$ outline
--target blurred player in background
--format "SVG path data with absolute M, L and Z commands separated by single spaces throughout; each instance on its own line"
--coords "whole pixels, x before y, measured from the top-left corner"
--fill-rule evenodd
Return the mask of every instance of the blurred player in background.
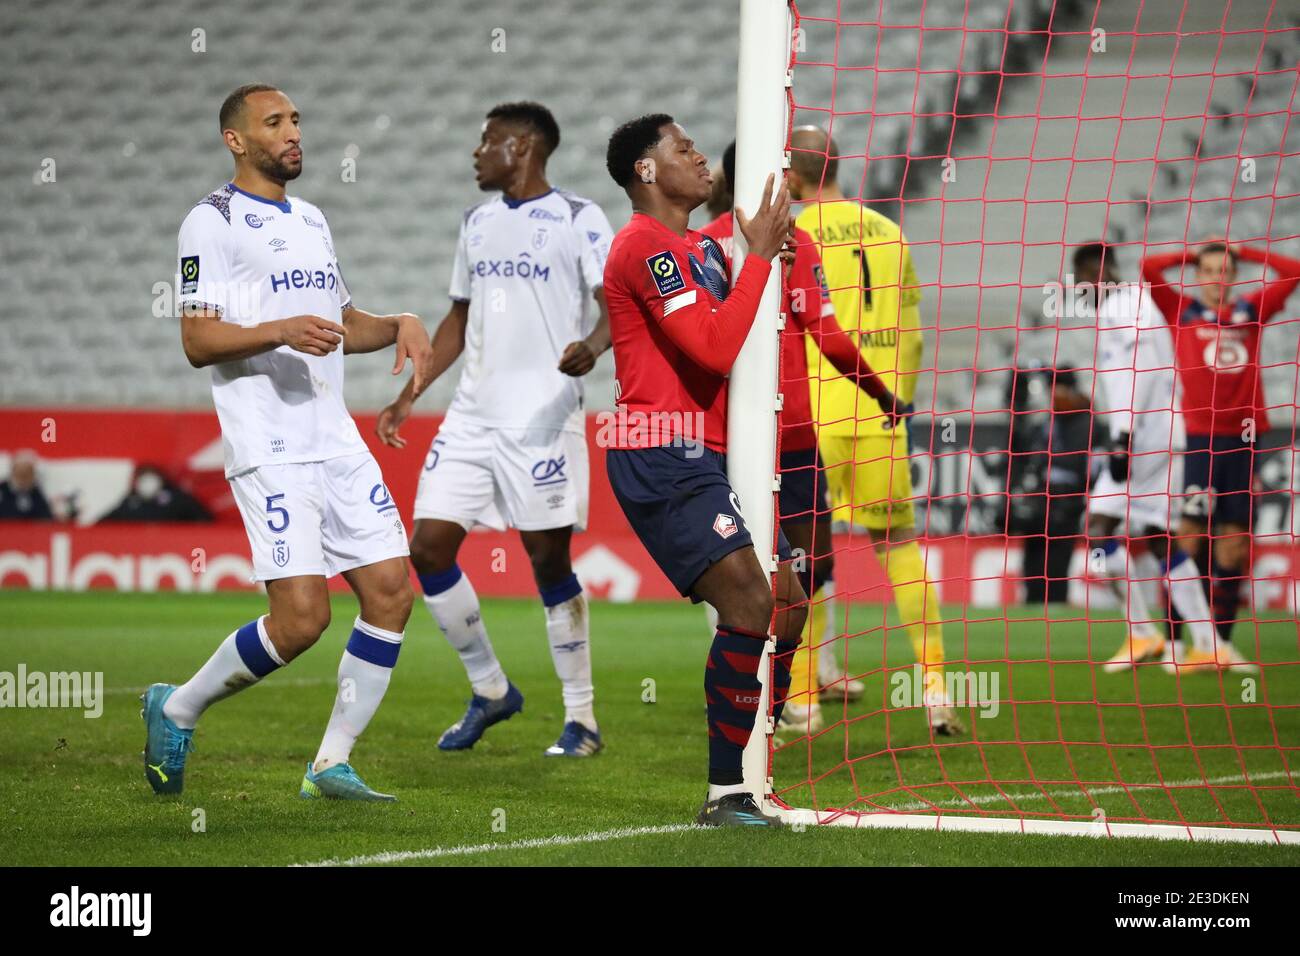
M 894 426 L 878 404 L 836 369 L 811 341 L 807 345 L 811 394 L 811 407 L 835 518 L 866 529 L 891 585 L 898 612 L 923 671 L 923 701 L 931 728 L 938 735 L 957 735 L 965 730 L 945 695 L 941 610 L 917 541 L 911 485 L 909 440 L 905 422 Z M 920 289 L 906 240 L 897 224 L 856 200 L 845 197 L 837 183 L 837 146 L 823 129 L 801 126 L 792 132 L 789 186 L 793 199 L 807 201 L 795 222 L 815 239 L 836 317 L 856 342 L 867 362 L 901 403 L 912 404 L 923 348 L 919 311 Z M 832 671 L 835 654 L 823 653 L 823 684 L 847 678 Z M 847 680 L 841 693 L 860 694 Z
M 1173 329 L 1176 362 L 1182 385 L 1188 449 L 1185 466 L 1185 502 L 1179 532 L 1199 564 L 1220 638 L 1230 641 L 1243 583 L 1249 577 L 1253 479 L 1256 471 L 1255 441 L 1269 428 L 1259 365 L 1262 325 L 1277 315 L 1300 283 L 1300 261 L 1245 244 L 1229 248 L 1222 242 L 1211 242 L 1195 253 L 1183 251 L 1144 258 L 1141 271 L 1155 302 Z M 1259 263 L 1266 269 L 1264 285 L 1248 296 L 1236 290 L 1237 260 Z M 1195 262 L 1196 285 L 1194 294 L 1176 292 L 1165 273 Z M 1277 276 L 1269 280 L 1270 268 Z
M 234 631 L 191 679 L 180 687 L 154 683 L 143 697 L 146 726 L 145 777 L 157 793 L 180 793 L 195 722 L 210 705 L 259 681 L 312 646 L 331 622 L 327 578 L 342 573 L 361 605 L 338 670 L 339 692 L 319 750 L 302 780 L 301 796 L 392 801 L 366 785 L 349 764 L 351 749 L 381 704 L 397 658 L 413 600 L 405 560 L 408 550 L 405 530 L 378 467 L 343 403 L 343 355 L 397 346 L 396 375 L 410 358 L 419 380 L 431 356 L 426 332 L 415 315 L 372 315 L 356 308 L 342 276 L 325 215 L 314 205 L 286 194 L 285 184 L 300 175 L 303 160 L 298 110 L 284 93 L 266 85 L 248 85 L 231 93 L 220 110 L 220 130 L 236 164 L 234 179 L 195 205 L 181 225 L 179 240 L 181 329 L 184 352 L 194 367 L 212 367 L 213 397 L 223 436 L 225 470 L 249 536 L 255 579 L 265 582 L 270 612 Z
M 896 414 L 895 399 L 871 369 L 857 347 L 837 323 L 811 236 L 797 228 L 794 234 L 795 250 L 782 309 L 789 321 L 781 336 L 780 391 L 784 398 L 781 412 L 779 524 L 790 544 L 803 590 L 814 599 L 833 569 L 830 512 L 809 402 L 806 339 L 814 344 L 832 364 L 891 415 Z M 814 606 L 810 619 L 811 629 L 792 656 L 789 697 L 782 713 L 783 725 L 812 734 L 822 727 L 822 717 L 815 684 L 817 645 L 825 628 Z M 731 262 L 735 219 L 729 210 L 699 230 L 718 241 L 727 261 Z M 724 194 L 731 196 L 735 172 L 735 141 L 724 152 L 721 171 Z
M 688 227 L 690 213 L 709 198 L 712 183 L 706 159 L 671 116 L 651 113 L 623 124 L 610 136 L 607 171 L 630 198 L 634 214 L 613 242 L 605 274 L 616 368 L 616 390 L 620 422 L 606 460 L 610 484 L 629 522 L 655 562 L 681 594 L 713 605 L 720 617 L 704 674 L 709 740 L 709 788 L 697 822 L 713 826 L 776 826 L 781 821 L 763 813 L 743 779 L 742 753 L 754 729 L 761 691 L 758 669 L 770 627 L 776 632 L 772 695 L 777 714 L 789 688 L 789 656 L 799 641 L 806 615 L 806 597 L 788 562 L 778 566 L 775 605 L 771 580 L 761 566 L 726 470 L 727 377 L 752 325 L 775 257 L 781 255 L 792 230 L 786 189 L 773 193 L 774 177 L 770 177 L 753 220 L 737 208 L 736 221 L 750 248 L 734 287 L 720 243 Z M 779 535 L 778 547 L 788 558 L 788 546 Z
M 1170 333 L 1149 292 L 1138 283 L 1121 282 L 1111 249 L 1100 242 L 1077 247 L 1073 257 L 1073 275 L 1086 307 L 1094 310 L 1097 326 L 1093 408 L 1108 447 L 1103 445 L 1107 463 L 1090 488 L 1086 523 L 1091 573 L 1104 577 L 1115 591 L 1128 626 L 1127 640 L 1104 666 L 1109 673 L 1125 670 L 1138 663 L 1162 658 L 1171 666 L 1240 663 L 1229 646 L 1219 646 L 1194 560 L 1169 540 L 1178 515 L 1186 440 Z M 1170 602 L 1192 632 L 1194 647 L 1181 654 L 1159 634 L 1153 610 L 1164 607 L 1161 583 L 1167 587 Z M 1141 540 L 1150 553 L 1145 559 L 1134 555 L 1133 543 Z
M 459 547 L 475 524 L 519 530 L 542 599 L 552 659 L 561 683 L 566 718 L 560 738 L 544 752 L 550 756 L 586 757 L 600 751 L 602 742 L 595 716 L 586 599 L 569 561 L 572 531 L 585 528 L 589 481 L 581 378 L 609 346 L 608 316 L 601 287 L 612 228 L 596 203 L 548 184 L 545 163 L 560 142 L 560 129 L 549 110 L 534 102 L 500 104 L 489 112 L 473 157 L 479 189 L 501 193 L 466 210 L 462 221 L 450 286 L 451 308 L 433 336 L 433 364 L 428 377 L 413 378 L 379 417 L 377 432 L 386 444 L 403 447 L 398 431 L 422 391 L 464 353 L 466 359 L 456 393 L 428 453 L 419 482 L 411 554 L 429 610 L 466 667 L 473 694 L 464 716 L 442 734 L 437 745 L 444 750 L 470 749 L 492 725 L 523 711 L 524 696 L 508 679 L 489 640 L 474 587 L 456 563 Z M 586 298 L 594 296 L 600 313 L 594 325 L 587 319 Z

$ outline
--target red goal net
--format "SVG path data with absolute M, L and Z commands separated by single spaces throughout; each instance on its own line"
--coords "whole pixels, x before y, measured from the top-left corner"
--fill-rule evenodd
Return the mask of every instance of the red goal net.
M 912 2 L 801 0 L 794 7 L 789 165 L 799 224 L 817 249 L 835 318 L 912 416 L 891 428 L 878 403 L 840 374 L 807 334 L 807 371 L 783 359 L 780 392 L 808 389 L 818 459 L 799 458 L 783 424 L 781 522 L 811 590 L 809 622 L 770 741 L 771 795 L 819 823 L 989 827 L 1095 833 L 1285 840 L 1300 838 L 1300 643 L 1297 628 L 1296 397 L 1300 365 L 1300 131 L 1295 118 L 1300 22 L 1284 3 Z

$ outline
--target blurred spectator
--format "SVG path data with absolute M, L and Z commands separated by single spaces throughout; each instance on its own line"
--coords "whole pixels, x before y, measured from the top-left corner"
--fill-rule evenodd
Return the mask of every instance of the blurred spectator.
M 0 484 L 0 519 L 53 520 L 54 516 L 47 499 L 38 484 L 36 467 L 37 459 L 31 451 L 20 451 L 14 455 L 9 477 Z
M 101 521 L 145 521 L 202 522 L 211 521 L 212 517 L 200 502 L 178 486 L 171 482 L 156 467 L 145 465 L 138 468 L 134 477 L 131 490 L 119 505 L 101 519 Z
M 1059 602 L 1067 601 L 1069 564 L 1077 542 L 1086 501 L 1092 421 L 1088 398 L 1080 389 L 1074 369 L 1065 367 L 1028 373 L 1039 375 L 1050 390 L 1050 407 L 1045 414 L 1023 413 L 1012 432 L 1011 504 L 1008 534 L 1023 536 L 1023 573 L 1026 603 Z

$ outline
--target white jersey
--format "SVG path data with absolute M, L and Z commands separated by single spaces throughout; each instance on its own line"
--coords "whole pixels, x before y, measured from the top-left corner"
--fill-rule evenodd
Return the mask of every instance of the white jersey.
M 1168 326 L 1146 288 L 1138 284 L 1124 283 L 1109 287 L 1098 309 L 1095 383 L 1092 409 L 1108 425 L 1112 438 L 1129 432 L 1134 452 L 1184 450 L 1186 443 L 1172 338 Z
M 498 196 L 468 209 L 462 220 L 450 285 L 450 298 L 469 303 L 464 353 L 465 365 L 447 415 L 483 426 L 516 429 L 538 427 L 582 431 L 582 381 L 557 370 L 564 348 L 589 334 L 596 321 L 587 308 L 588 299 L 600 285 L 613 231 L 598 204 L 556 188 L 541 197 L 517 202 Z
M 222 321 L 246 327 L 308 313 L 339 324 L 351 301 L 339 267 L 327 221 L 318 208 L 294 196 L 281 203 L 253 196 L 228 183 L 199 202 L 185 218 L 179 233 L 179 304 L 206 306 L 221 313 Z M 227 478 L 263 465 L 322 461 L 367 450 L 343 400 L 343 347 L 321 358 L 282 346 L 249 358 L 212 366 L 212 392 L 222 431 Z

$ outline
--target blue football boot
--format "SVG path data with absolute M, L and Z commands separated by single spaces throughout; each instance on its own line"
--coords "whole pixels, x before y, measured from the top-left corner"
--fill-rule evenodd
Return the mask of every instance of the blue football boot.
M 586 757 L 598 753 L 603 747 L 602 739 L 598 731 L 591 730 L 578 721 L 569 721 L 564 726 L 562 734 L 556 742 L 545 750 L 545 756 Z
M 463 717 L 442 734 L 437 745 L 439 749 L 446 751 L 465 750 L 473 747 L 489 727 L 523 711 L 524 697 L 512 683 L 508 683 L 507 693 L 501 698 L 493 700 L 477 696 L 473 696 Z

